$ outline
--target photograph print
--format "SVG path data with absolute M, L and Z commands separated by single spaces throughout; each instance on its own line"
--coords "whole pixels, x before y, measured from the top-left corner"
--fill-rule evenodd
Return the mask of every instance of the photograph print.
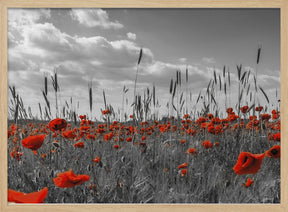
M 7 134 L 8 172 L 8 204 L 37 203 L 74 203 L 95 204 L 99 203 L 174 204 L 215 203 L 222 204 L 251 203 L 280 204 L 280 198 L 280 9 L 184 9 L 66 8 L 8 8 L 8 130 Z

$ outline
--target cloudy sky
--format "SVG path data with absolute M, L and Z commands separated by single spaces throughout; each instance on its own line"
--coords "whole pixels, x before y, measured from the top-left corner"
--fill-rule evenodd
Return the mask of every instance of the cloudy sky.
M 116 110 L 121 107 L 123 86 L 129 89 L 125 97 L 131 106 L 137 64 L 140 48 L 143 48 L 143 55 L 139 70 L 137 92 L 143 94 L 143 89 L 155 84 L 157 97 L 161 106 L 159 110 L 161 114 L 167 113 L 166 104 L 169 98 L 169 86 L 171 78 L 175 78 L 175 71 L 180 69 L 184 77 L 186 65 L 189 71 L 189 79 L 188 90 L 192 95 L 191 108 L 195 103 L 199 92 L 205 88 L 213 75 L 213 70 L 221 73 L 224 65 L 230 69 L 232 79 L 231 96 L 232 105 L 237 90 L 235 85 L 236 81 L 236 65 L 242 64 L 245 70 L 251 70 L 252 75 L 258 69 L 258 82 L 268 95 L 271 102 L 270 107 L 276 101 L 275 90 L 280 88 L 280 11 L 275 9 L 125 9 L 8 9 L 8 85 L 15 85 L 17 91 L 22 98 L 26 107 L 31 106 L 34 114 L 38 114 L 38 102 L 45 105 L 42 93 L 44 86 L 44 75 L 48 76 L 49 82 L 48 98 L 53 106 L 55 98 L 52 88 L 50 75 L 57 69 L 60 87 L 59 97 L 61 106 L 72 97 L 74 101 L 73 106 L 78 113 L 89 114 L 88 85 L 92 79 L 93 89 L 93 115 L 100 118 L 100 109 L 104 107 L 102 93 L 105 89 L 107 101 Z M 260 44 L 262 48 L 260 64 L 256 67 L 257 49 Z M 265 99 L 259 93 L 259 101 L 264 105 Z M 219 91 L 217 99 L 224 99 Z M 182 89 L 185 91 L 185 83 Z

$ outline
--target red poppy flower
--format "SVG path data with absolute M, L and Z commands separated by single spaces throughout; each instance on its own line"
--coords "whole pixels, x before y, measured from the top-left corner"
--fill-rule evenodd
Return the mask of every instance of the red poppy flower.
M 74 147 L 79 148 L 84 148 L 84 143 L 82 142 L 78 142 L 74 144 Z
M 82 120 L 86 120 L 86 115 L 81 115 L 78 117 Z
M 207 126 L 211 123 L 207 122 L 203 122 L 202 124 L 201 122 L 201 129 L 205 129 L 207 127 L 209 127 Z
M 128 137 L 126 140 L 127 142 L 131 142 L 132 141 L 132 137 Z
M 207 131 L 212 134 L 215 134 L 216 132 L 216 131 L 213 125 L 209 125 L 211 126 L 208 126 Z
M 233 112 L 233 108 L 227 108 L 226 112 L 229 114 Z
M 19 161 L 24 153 L 25 152 L 20 153 L 18 150 L 19 150 L 19 146 L 18 145 L 17 150 L 17 152 L 14 146 L 13 151 L 11 151 L 10 156 L 13 158 L 17 158 L 17 161 Z
M 275 120 L 279 118 L 281 116 L 278 114 L 273 114 L 272 119 Z
M 223 126 L 220 124 L 215 126 L 215 130 L 216 132 L 214 133 L 219 134 L 223 132 Z
M 105 135 L 104 134 L 104 138 L 106 142 L 107 142 L 112 139 L 114 135 L 112 134 L 114 133 L 110 133 Z
M 263 107 L 261 106 L 258 107 L 257 106 L 255 110 L 261 112 L 263 109 Z
M 102 113 L 103 115 L 108 114 L 110 114 L 111 113 L 109 109 L 105 110 L 103 110 Z
M 229 113 L 228 119 L 231 123 L 232 122 L 238 119 L 240 117 L 232 113 L 230 115 Z
M 53 181 L 55 185 L 61 188 L 69 187 L 73 187 L 77 185 L 79 185 L 86 181 L 88 181 L 90 177 L 87 175 L 76 175 L 71 171 L 73 170 L 69 169 L 70 170 L 62 173 L 58 173 L 56 178 L 53 178 Z
M 213 144 L 208 140 L 204 141 L 200 144 L 206 149 L 214 147 L 213 146 Z
M 121 147 L 118 145 L 114 145 L 114 149 L 119 149 Z
M 96 158 L 92 160 L 97 163 L 100 161 L 100 157 L 96 157 Z
M 33 154 L 36 155 L 38 154 L 36 150 L 32 150 Z
M 95 135 L 92 134 L 88 134 L 87 137 L 87 139 L 95 140 L 96 139 Z
M 213 114 L 209 114 L 207 115 L 208 119 L 210 119 L 214 118 Z
M 186 153 L 189 154 L 193 154 L 197 155 L 197 150 L 195 148 L 191 148 L 187 150 Z
M 13 158 L 15 158 L 16 151 L 14 146 L 13 151 L 11 151 L 10 156 Z
M 244 106 L 240 108 L 242 112 L 242 113 L 246 113 L 249 107 L 248 106 Z
M 197 121 L 196 119 L 196 123 L 199 124 L 200 124 L 206 121 L 207 120 L 203 117 L 199 117 Z
M 251 180 L 249 177 L 244 185 L 244 183 L 243 182 L 242 186 L 248 188 L 246 187 L 250 187 L 254 182 L 254 180 Z
M 267 120 L 268 121 L 271 117 L 271 115 L 269 114 L 263 114 L 259 116 L 261 117 L 260 118 L 263 120 Z
M 91 128 L 88 126 L 81 126 L 80 129 L 80 131 L 85 132 L 89 130 Z
M 187 141 L 185 139 L 181 139 L 180 142 L 182 144 L 183 144 Z
M 166 128 L 162 126 L 161 128 L 160 126 L 160 132 L 162 133 L 166 131 Z
M 183 117 L 183 119 L 187 119 L 191 117 L 190 116 L 189 114 L 185 114 Z
M 281 134 L 279 133 L 274 134 L 272 136 L 274 141 L 280 141 L 281 139 Z
M 281 153 L 280 148 L 280 146 L 278 145 L 274 145 L 273 147 L 266 151 L 266 153 L 267 157 L 272 158 L 270 157 L 276 158 L 280 158 L 280 151 Z
M 185 176 L 186 174 L 187 176 L 187 169 L 182 169 L 181 172 L 181 177 Z
M 195 130 L 189 129 L 186 131 L 187 133 L 188 134 L 192 136 L 193 136 L 198 132 Z
M 233 169 L 234 169 L 234 171 L 237 175 L 248 174 L 256 174 L 261 167 L 262 162 L 265 155 L 265 153 L 261 154 L 254 154 L 247 152 L 241 152 L 239 155 L 237 162 Z
M 32 150 L 36 150 L 40 148 L 42 146 L 44 139 L 45 141 L 46 134 L 41 134 L 43 135 L 38 135 L 26 137 L 26 138 L 22 140 L 22 146 L 26 148 L 28 148 Z
M 48 188 L 46 187 L 41 190 L 37 192 L 34 192 L 26 194 L 21 192 L 15 191 L 11 189 L 8 189 L 8 202 L 23 203 L 43 203 L 43 202 L 46 197 L 48 192 Z
M 186 162 L 178 166 L 178 169 L 186 168 L 188 165 L 188 163 Z
M 49 122 L 49 126 L 50 130 L 54 131 L 53 132 L 64 129 L 67 127 L 67 122 L 63 119 L 57 118 Z
M 72 132 L 74 131 L 70 130 L 66 130 L 68 131 L 64 131 L 62 134 L 62 138 L 63 137 L 67 139 L 73 139 L 78 136 Z

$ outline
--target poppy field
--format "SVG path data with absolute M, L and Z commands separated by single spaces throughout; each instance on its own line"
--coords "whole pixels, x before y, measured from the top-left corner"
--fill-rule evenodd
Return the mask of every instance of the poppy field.
M 143 96 L 137 92 L 138 67 L 141 63 L 142 48 L 137 63 L 137 69 L 134 87 L 134 98 L 130 113 L 119 113 L 107 102 L 103 91 L 103 108 L 94 108 L 92 102 L 93 93 L 91 86 L 88 91 L 90 111 L 85 114 L 78 114 L 67 106 L 61 111 L 57 100 L 60 90 L 56 72 L 52 79 L 52 84 L 55 94 L 55 108 L 56 114 L 52 115 L 51 110 L 53 106 L 47 97 L 48 78 L 44 77 L 44 89 L 41 93 L 45 100 L 46 105 L 39 106 L 42 118 L 32 119 L 31 110 L 27 112 L 15 87 L 9 87 L 11 94 L 10 108 L 13 119 L 8 120 L 8 202 L 19 203 L 280 203 L 280 100 L 273 102 L 257 82 L 257 73 L 243 70 L 241 65 L 236 67 L 238 91 L 231 91 L 230 71 L 224 68 L 222 73 L 214 72 L 208 85 L 191 104 L 187 104 L 189 79 L 187 70 L 183 80 L 180 71 L 176 71 L 176 78 L 171 80 L 167 90 L 171 97 L 167 104 L 167 116 L 157 117 L 156 86 L 145 89 Z M 101 119 L 97 120 L 91 117 L 92 110 L 101 110 Z M 236 104 L 232 105 L 229 100 L 233 94 L 238 97 Z M 225 98 L 225 106 L 221 106 L 216 96 Z M 260 57 L 261 49 L 258 49 L 257 66 Z M 123 87 L 123 96 L 128 91 Z

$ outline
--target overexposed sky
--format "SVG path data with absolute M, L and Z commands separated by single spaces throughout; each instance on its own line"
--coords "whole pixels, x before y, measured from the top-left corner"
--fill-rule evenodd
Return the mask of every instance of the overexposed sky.
M 192 94 L 192 100 L 187 107 L 192 108 L 196 101 L 199 92 L 205 88 L 213 75 L 213 69 L 222 74 L 223 65 L 230 69 L 232 82 L 231 93 L 231 106 L 236 106 L 233 102 L 236 98 L 237 91 L 236 80 L 236 65 L 242 64 L 245 70 L 251 70 L 251 76 L 255 73 L 258 44 L 262 44 L 262 50 L 258 72 L 258 82 L 268 95 L 271 102 L 269 108 L 273 107 L 276 100 L 275 94 L 276 88 L 280 97 L 280 9 L 104 9 L 8 9 L 8 83 L 15 86 L 26 107 L 30 106 L 34 115 L 39 115 L 38 102 L 44 107 L 45 103 L 42 93 L 44 86 L 44 75 L 48 76 L 49 89 L 48 96 L 54 111 L 55 99 L 50 76 L 56 67 L 60 88 L 59 96 L 61 109 L 67 100 L 70 104 L 70 97 L 73 98 L 73 108 L 80 114 L 89 114 L 88 85 L 92 79 L 93 89 L 93 116 L 100 118 L 100 109 L 104 107 L 102 91 L 105 90 L 107 102 L 113 106 L 116 112 L 121 107 L 123 94 L 123 86 L 129 89 L 125 96 L 128 100 L 127 114 L 132 103 L 132 99 L 137 62 L 140 48 L 143 48 L 143 55 L 139 70 L 137 92 L 143 94 L 144 89 L 155 84 L 157 97 L 161 106 L 159 110 L 160 115 L 167 114 L 166 105 L 169 99 L 169 86 L 171 78 L 175 78 L 176 69 L 182 71 L 182 91 L 185 92 L 185 70 L 187 64 L 189 72 L 188 92 Z M 216 97 L 223 104 L 224 97 L 219 90 Z M 266 104 L 264 96 L 259 92 L 259 100 L 261 104 Z

